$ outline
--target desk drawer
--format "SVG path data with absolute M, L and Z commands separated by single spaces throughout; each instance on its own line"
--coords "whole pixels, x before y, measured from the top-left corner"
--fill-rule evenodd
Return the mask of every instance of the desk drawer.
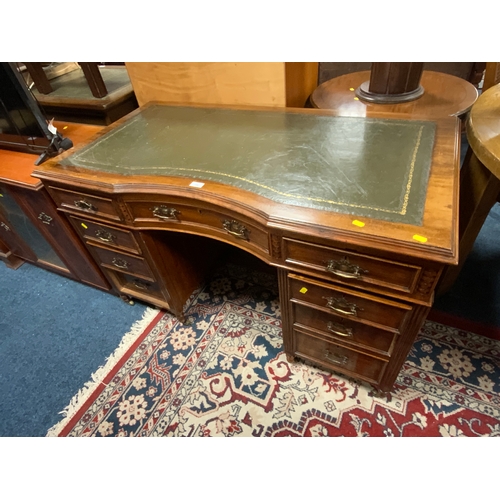
M 374 383 L 378 383 L 382 376 L 388 361 L 386 361 L 369 356 L 325 340 L 295 330 L 293 334 L 294 336 L 294 355 L 300 358 L 304 358 L 316 362 L 330 370 L 335 371 L 339 371 L 350 375 L 357 376 Z
M 51 186 L 48 188 L 52 197 L 55 201 L 58 207 L 75 212 L 81 212 L 118 221 L 122 220 L 120 209 L 115 204 L 112 199 L 64 189 L 56 188 Z
M 413 309 L 410 305 L 402 304 L 385 299 L 327 284 L 323 284 L 311 279 L 289 274 L 289 281 L 290 295 L 292 302 L 304 303 L 318 306 L 323 310 L 337 316 L 347 318 L 353 321 L 358 321 L 378 328 L 389 329 L 395 333 L 403 330 L 407 318 Z
M 132 232 L 127 230 L 120 229 L 88 220 L 70 216 L 71 221 L 79 234 L 86 240 L 92 240 L 111 247 L 126 250 L 135 253 L 140 253 L 140 248 Z
M 421 271 L 421 267 L 368 256 L 352 252 L 295 240 L 284 238 L 284 253 L 287 264 L 318 272 L 325 278 L 360 288 L 369 287 L 381 287 L 395 291 L 410 294 L 414 293 Z
M 155 281 L 151 281 L 139 278 L 119 272 L 110 272 L 117 284 L 117 288 L 123 293 L 145 300 L 149 298 L 155 298 L 162 301 L 166 300 L 160 288 L 159 284 Z
M 174 228 L 180 225 L 187 230 L 191 227 L 199 234 L 217 234 L 229 242 L 240 243 L 243 247 L 252 246 L 268 253 L 268 234 L 266 228 L 251 220 L 236 213 L 208 207 L 187 205 L 180 203 L 140 201 L 127 201 L 126 204 L 136 226 L 157 227 L 169 227 Z
M 292 303 L 294 326 L 300 326 L 303 328 L 312 329 L 332 340 L 356 346 L 356 345 L 373 350 L 384 355 L 390 356 L 395 335 L 394 333 L 345 318 L 339 317 L 335 315 L 303 304 Z
M 148 264 L 144 258 L 122 253 L 117 251 L 104 248 L 96 245 L 88 241 L 88 245 L 97 257 L 101 266 L 106 268 L 135 276 L 140 278 L 144 278 L 150 281 L 155 279 L 153 274 Z

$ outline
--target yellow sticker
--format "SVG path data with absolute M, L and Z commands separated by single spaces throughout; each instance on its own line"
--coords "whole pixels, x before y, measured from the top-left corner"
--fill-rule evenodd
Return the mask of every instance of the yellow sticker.
M 66 130 L 68 127 L 69 126 L 65 126 L 64 125 L 63 130 Z
M 353 99 L 358 101 L 359 99 L 360 98 L 356 97 Z
M 350 91 L 354 91 L 355 89 L 351 87 L 352 88 L 349 88 Z
M 300 293 L 303 293 L 304 294 L 308 291 L 307 288 L 304 287 L 300 289 Z
M 354 225 L 360 227 L 364 227 L 365 223 L 361 221 L 357 220 L 353 220 L 352 223 Z
M 427 242 L 427 238 L 419 235 L 414 234 L 416 235 L 413 235 L 413 239 L 419 242 L 420 242 L 424 243 Z
M 87 227 L 84 223 L 81 223 L 81 226 L 86 229 L 88 229 L 88 225 Z
M 3 194 L 0 193 L 0 197 L 3 197 Z

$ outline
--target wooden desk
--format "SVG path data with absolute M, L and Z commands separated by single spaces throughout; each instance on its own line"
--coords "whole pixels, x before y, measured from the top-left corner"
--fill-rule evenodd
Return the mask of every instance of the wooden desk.
M 449 290 L 458 276 L 471 250 L 485 220 L 493 205 L 499 200 L 500 192 L 500 83 L 485 91 L 479 98 L 472 108 L 466 129 L 469 148 L 460 173 L 460 206 L 459 219 L 460 257 L 459 264 L 447 270 L 439 287 L 439 294 L 444 293 Z
M 73 154 L 68 153 L 39 167 L 35 175 L 42 180 L 61 212 L 65 214 L 118 294 L 129 295 L 167 309 L 182 319 L 184 307 L 192 291 L 204 282 L 212 262 L 229 244 L 250 253 L 278 269 L 285 353 L 290 359 L 303 358 L 325 368 L 362 379 L 385 391 L 390 390 L 432 303 L 434 288 L 444 266 L 457 262 L 457 208 L 459 157 L 459 124 L 457 118 L 442 118 L 427 122 L 380 114 L 373 120 L 343 117 L 336 113 L 311 109 L 291 109 L 157 106 L 150 105 L 111 126 L 94 141 Z M 373 161 L 385 164 L 374 177 Z
M 316 88 L 311 96 L 311 103 L 315 108 L 337 110 L 346 116 L 369 116 L 373 113 L 400 113 L 408 115 L 436 117 L 445 116 L 459 116 L 467 113 L 477 98 L 478 92 L 475 86 L 465 80 L 448 74 L 430 71 L 424 71 L 420 82 L 424 89 L 424 95 L 416 100 L 399 104 L 375 104 L 364 102 L 356 98 L 354 91 L 363 83 L 370 79 L 370 71 L 361 71 L 340 76 L 327 81 Z

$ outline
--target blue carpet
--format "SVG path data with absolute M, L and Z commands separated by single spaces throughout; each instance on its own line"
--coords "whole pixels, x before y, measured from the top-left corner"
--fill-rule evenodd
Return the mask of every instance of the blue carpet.
M 445 294 L 437 298 L 434 305 L 435 309 L 477 322 L 500 327 L 500 204 L 497 203 L 491 210 L 459 275 L 452 288 Z
M 96 370 L 116 348 L 133 323 L 141 318 L 147 307 L 142 304 L 128 305 L 119 298 L 25 263 L 16 271 L 9 269 L 0 261 L 0 436 L 45 436 L 48 429 L 61 419 L 59 413 Z

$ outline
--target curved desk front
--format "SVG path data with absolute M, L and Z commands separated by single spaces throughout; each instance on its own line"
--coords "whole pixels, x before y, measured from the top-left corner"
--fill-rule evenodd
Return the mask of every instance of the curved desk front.
M 150 104 L 104 130 L 92 142 L 39 167 L 35 175 L 42 180 L 61 212 L 65 214 L 118 295 L 135 297 L 170 311 L 181 319 L 190 294 L 204 282 L 212 264 L 228 243 L 250 253 L 278 269 L 284 346 L 288 359 L 300 358 L 371 383 L 383 391 L 390 390 L 433 301 L 434 289 L 444 266 L 457 263 L 457 204 L 459 160 L 459 123 L 454 117 L 434 121 L 412 120 L 379 114 L 368 118 L 349 118 L 321 110 L 187 107 Z

